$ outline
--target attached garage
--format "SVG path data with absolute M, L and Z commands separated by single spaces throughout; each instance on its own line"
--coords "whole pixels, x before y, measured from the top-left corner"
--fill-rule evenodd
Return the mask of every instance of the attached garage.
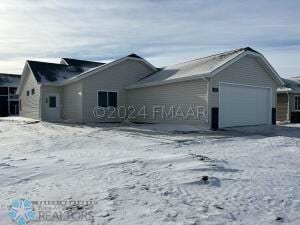
M 261 87 L 238 84 L 228 83 L 220 83 L 219 108 L 219 128 L 232 127 L 238 126 L 259 125 L 271 124 L 272 108 L 272 96 L 271 87 Z
M 280 77 L 263 55 L 256 51 L 248 47 L 206 57 L 185 62 L 166 67 L 128 87 L 128 97 L 130 105 L 136 107 L 139 105 L 145 105 L 151 109 L 156 105 L 190 105 L 199 106 L 206 110 L 207 120 L 206 125 L 214 130 L 220 128 L 272 124 L 276 124 L 276 109 L 277 105 L 276 98 L 276 89 L 284 84 Z M 166 122 L 181 123 L 188 122 L 175 117 L 170 120 L 151 118 L 140 119 L 139 122 L 159 123 Z M 203 125 L 200 120 L 192 120 L 193 124 Z M 190 85 L 186 85 L 188 81 Z

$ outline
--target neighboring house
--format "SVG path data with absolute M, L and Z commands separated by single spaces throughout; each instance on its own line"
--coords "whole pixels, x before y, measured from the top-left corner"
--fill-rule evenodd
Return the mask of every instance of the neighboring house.
M 18 84 L 21 78 L 21 75 L 11 74 L 0 74 L 0 116 L 18 115 L 19 113 L 19 100 L 18 95 L 16 95 Z
M 189 61 L 158 69 L 142 58 L 133 54 L 110 63 L 97 65 L 92 62 L 70 59 L 62 59 L 61 64 L 53 64 L 29 61 L 25 64 L 21 83 L 18 90 L 22 100 L 22 108 L 21 115 L 37 119 L 52 121 L 67 120 L 77 122 L 119 122 L 127 119 L 134 122 L 153 123 L 189 123 L 208 126 L 214 129 L 236 126 L 256 125 L 276 123 L 276 92 L 277 88 L 284 85 L 283 81 L 263 55 L 250 48 L 243 48 L 227 52 Z
M 285 86 L 281 88 L 278 88 L 277 93 L 277 106 L 278 104 L 277 113 L 277 121 L 283 122 L 300 123 L 300 77 L 295 77 L 287 79 L 283 79 L 285 83 Z

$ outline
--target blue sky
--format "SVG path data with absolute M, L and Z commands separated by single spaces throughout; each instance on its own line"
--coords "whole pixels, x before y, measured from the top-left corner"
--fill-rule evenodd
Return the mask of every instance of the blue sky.
M 139 54 L 157 66 L 162 66 L 237 48 L 249 46 L 263 53 L 281 75 L 285 77 L 300 75 L 300 0 L 287 0 L 283 1 L 271 0 L 234 1 L 206 0 L 111 0 L 107 1 L 99 0 L 23 0 L 0 1 L 0 72 L 20 73 L 26 59 L 56 62 L 62 57 L 70 57 L 102 61 L 109 61 L 133 53 Z

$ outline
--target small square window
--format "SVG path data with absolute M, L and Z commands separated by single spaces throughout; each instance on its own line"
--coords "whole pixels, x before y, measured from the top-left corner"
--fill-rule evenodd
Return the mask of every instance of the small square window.
M 31 94 L 34 95 L 35 93 L 35 89 L 31 89 Z
M 30 91 L 28 89 L 27 94 L 28 97 L 30 95 Z

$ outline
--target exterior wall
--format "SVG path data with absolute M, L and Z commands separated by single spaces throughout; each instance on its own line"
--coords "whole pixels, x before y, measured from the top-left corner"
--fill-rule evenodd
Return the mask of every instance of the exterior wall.
M 76 122 L 82 122 L 83 120 L 83 113 L 82 96 L 82 81 L 79 81 L 68 85 L 64 87 L 63 94 L 63 119 Z
M 276 108 L 277 100 L 277 85 L 275 81 L 261 65 L 256 61 L 255 57 L 251 56 L 246 56 L 235 62 L 220 72 L 210 79 L 209 92 L 209 119 L 211 122 L 211 108 L 219 108 L 219 92 L 212 92 L 212 88 L 219 88 L 219 82 L 223 82 L 236 83 L 246 85 L 258 86 L 265 87 L 272 87 L 272 108 Z
M 285 93 L 278 93 L 277 96 L 277 121 L 289 121 L 289 114 L 288 116 L 289 110 L 288 111 L 289 104 L 289 94 Z
M 63 111 L 64 107 L 63 102 L 63 87 L 50 86 L 42 85 L 41 88 L 41 96 L 40 94 L 41 102 L 41 119 L 47 121 L 47 113 L 46 115 L 47 105 L 46 100 L 47 94 L 56 93 L 58 93 L 60 97 L 60 105 L 59 103 L 60 111 L 60 117 L 63 118 Z
M 23 88 L 21 94 L 20 92 L 21 106 L 20 116 L 26 117 L 38 120 L 40 120 L 41 111 L 40 108 L 40 98 L 41 88 L 40 86 L 35 79 L 33 74 L 32 73 L 29 69 L 26 69 L 24 75 L 22 76 L 26 76 L 25 79 Z M 35 89 L 35 93 L 33 96 L 31 93 L 31 89 Z M 28 97 L 27 95 L 27 90 L 28 92 L 29 90 L 30 94 Z
M 101 71 L 85 78 L 82 81 L 83 110 L 83 122 L 115 122 L 123 120 L 122 118 L 119 118 L 118 113 L 113 113 L 113 118 L 100 118 L 95 117 L 95 110 L 97 106 L 97 90 L 110 91 L 118 91 L 118 106 L 127 106 L 127 93 L 125 89 L 128 86 L 134 83 L 140 79 L 154 72 L 142 62 L 134 60 L 129 59 L 117 65 L 111 67 L 103 71 Z M 105 115 L 114 111 L 115 110 L 107 110 Z
M 188 81 L 170 84 L 134 89 L 129 90 L 128 93 L 129 105 L 133 106 L 136 111 L 132 115 L 132 121 L 137 122 L 160 123 L 166 122 L 177 123 L 187 123 L 207 125 L 207 120 L 201 116 L 194 117 L 190 114 L 192 116 L 186 118 L 179 116 L 174 116 L 178 112 L 179 108 L 183 111 L 185 116 L 188 115 L 189 109 L 192 109 L 195 114 L 203 112 L 207 115 L 208 97 L 208 91 L 207 93 L 208 84 L 207 80 L 199 79 L 198 80 Z M 147 116 L 145 118 L 142 114 L 139 117 L 138 112 L 144 107 Z M 175 108 L 173 116 L 165 114 L 169 112 L 172 106 Z M 198 106 L 200 110 L 196 111 Z

